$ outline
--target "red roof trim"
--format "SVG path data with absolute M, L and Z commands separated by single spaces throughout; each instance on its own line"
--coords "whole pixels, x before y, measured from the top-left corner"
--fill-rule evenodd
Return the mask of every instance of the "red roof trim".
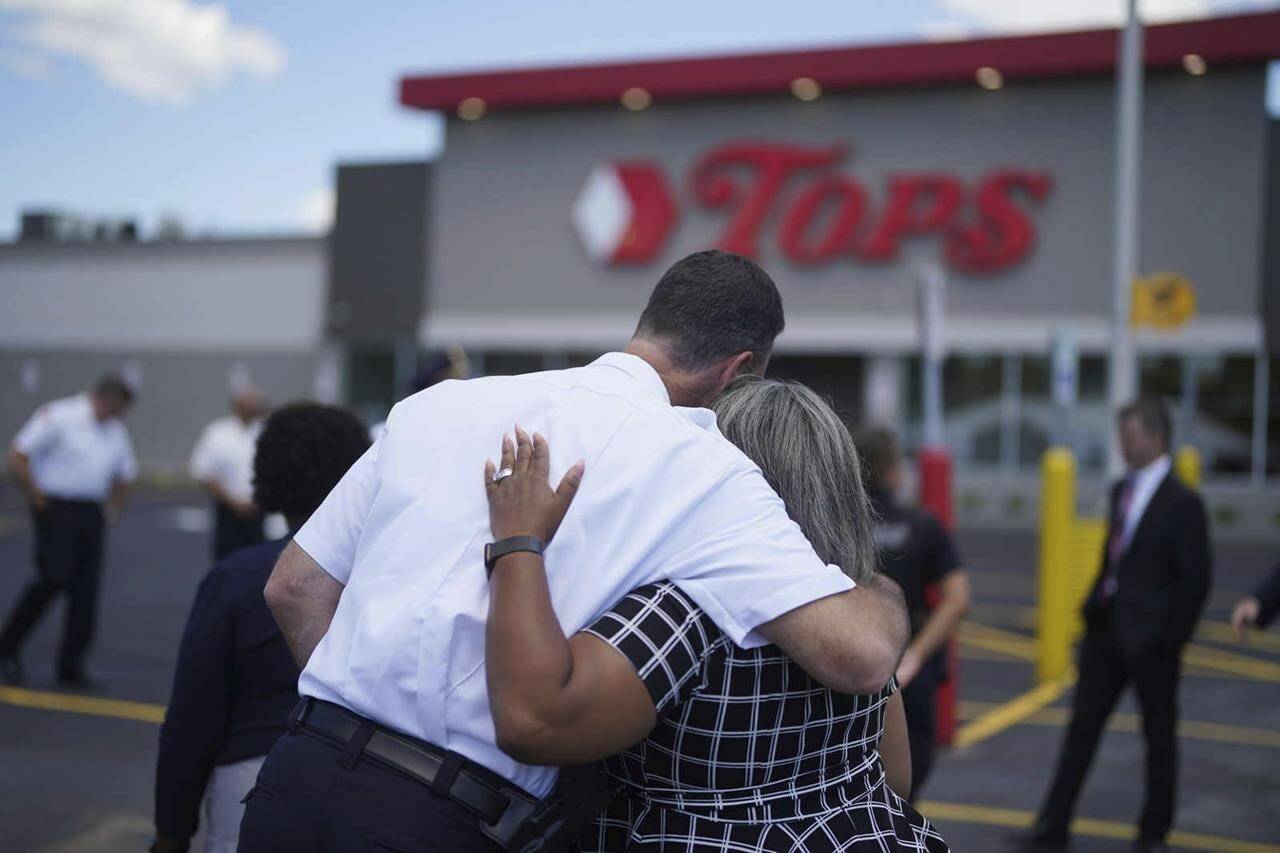
M 466 97 L 482 97 L 490 108 L 522 108 L 613 103 L 626 88 L 637 86 L 647 89 L 657 101 L 709 97 L 786 93 L 793 78 L 813 77 L 828 91 L 971 82 L 976 68 L 993 65 L 1008 79 L 1110 73 L 1115 63 L 1118 30 L 1106 29 L 1052 34 L 754 54 L 431 76 L 408 76 L 400 82 L 400 103 L 411 108 L 452 110 Z M 1150 26 L 1145 32 L 1147 66 L 1152 69 L 1179 67 L 1184 54 L 1197 52 L 1213 66 L 1266 61 L 1280 56 L 1280 11 Z

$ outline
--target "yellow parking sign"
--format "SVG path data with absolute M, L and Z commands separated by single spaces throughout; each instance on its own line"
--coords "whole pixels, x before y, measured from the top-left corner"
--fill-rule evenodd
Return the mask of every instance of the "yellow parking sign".
M 1165 330 L 1177 329 L 1193 318 L 1196 311 L 1196 300 L 1194 288 L 1188 278 L 1172 272 L 1157 272 L 1134 280 L 1131 314 L 1131 326 L 1145 326 Z

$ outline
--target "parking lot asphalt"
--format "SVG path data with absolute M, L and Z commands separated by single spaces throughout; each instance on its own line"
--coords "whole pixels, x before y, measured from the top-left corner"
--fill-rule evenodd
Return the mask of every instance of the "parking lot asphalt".
M 1 850 L 53 853 L 142 850 L 150 838 L 152 789 L 158 727 L 186 610 L 208 562 L 202 507 L 195 493 L 178 492 L 143 495 L 110 533 L 92 672 L 106 684 L 90 696 L 61 693 L 53 682 L 53 659 L 62 613 L 51 612 L 32 637 L 24 654 L 30 683 L 25 690 L 0 689 L 0 804 Z M 1000 850 L 1003 836 L 1030 820 L 1048 784 L 1069 708 L 1070 686 L 1036 690 L 1033 677 L 1034 534 L 968 530 L 957 537 L 974 583 L 975 605 L 959 641 L 960 744 L 943 753 L 925 792 L 922 810 L 937 822 L 956 851 Z M 1187 662 L 1181 697 L 1181 773 L 1174 849 L 1280 851 L 1280 630 L 1239 645 L 1230 638 L 1225 620 L 1235 599 L 1259 579 L 1280 555 L 1276 545 L 1218 545 L 1213 595 Z M 1079 806 L 1075 851 L 1126 850 L 1142 797 L 1143 740 L 1135 703 L 1127 696 L 1105 737 Z M 15 494 L 0 493 L 0 609 L 7 612 L 30 573 L 28 520 Z

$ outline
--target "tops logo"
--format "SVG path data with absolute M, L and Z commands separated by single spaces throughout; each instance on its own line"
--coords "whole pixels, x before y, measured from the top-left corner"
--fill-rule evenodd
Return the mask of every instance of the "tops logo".
M 864 184 L 855 177 L 832 172 L 847 155 L 845 146 L 809 147 L 770 143 L 728 143 L 711 150 L 694 165 L 689 178 L 690 195 L 701 208 L 727 212 L 727 222 L 716 243 L 720 248 L 759 258 L 764 223 L 776 220 L 778 249 L 792 262 L 805 265 L 825 264 L 842 259 L 881 263 L 896 260 L 902 239 L 933 234 L 941 240 L 943 257 L 951 268 L 970 274 L 993 274 L 1016 264 L 1029 253 L 1035 242 L 1035 226 L 1026 209 L 1018 205 L 1018 196 L 1031 205 L 1045 201 L 1052 187 L 1051 176 L 1045 171 L 1003 168 L 988 172 L 969 185 L 956 176 L 943 172 L 893 173 L 888 177 L 884 201 L 875 209 Z M 597 167 L 589 176 L 573 207 L 573 220 L 590 258 L 611 265 L 649 263 L 659 254 L 678 216 L 676 204 L 658 165 L 632 161 Z M 809 179 L 783 198 L 783 190 L 801 176 Z

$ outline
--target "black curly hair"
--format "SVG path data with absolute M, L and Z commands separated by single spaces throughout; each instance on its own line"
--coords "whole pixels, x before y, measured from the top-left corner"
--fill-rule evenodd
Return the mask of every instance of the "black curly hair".
M 308 518 L 352 465 L 371 446 L 368 430 L 354 414 L 343 408 L 308 402 L 297 402 L 276 409 L 267 419 L 258 440 L 254 463 L 254 502 L 265 511 L 283 513 L 292 527 Z

